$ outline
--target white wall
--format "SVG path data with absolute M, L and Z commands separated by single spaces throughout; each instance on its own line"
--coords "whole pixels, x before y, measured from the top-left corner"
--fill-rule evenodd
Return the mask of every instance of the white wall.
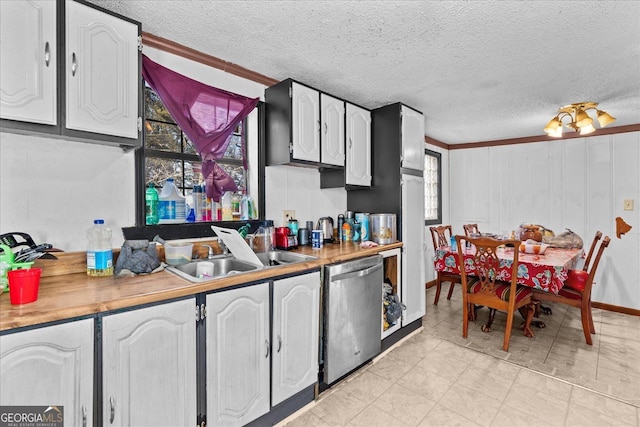
M 481 231 L 498 232 L 515 229 L 522 223 L 540 224 L 559 233 L 568 228 L 579 234 L 588 247 L 597 229 L 613 239 L 604 254 L 597 275 L 592 300 L 629 308 L 640 309 L 640 174 L 640 132 L 629 133 L 535 143 L 450 151 L 450 198 L 449 202 L 450 220 L 455 233 L 462 233 L 462 223 L 478 223 Z M 615 236 L 615 218 L 619 216 L 632 226 L 632 230 L 619 239 Z M 623 211 L 623 199 L 634 199 L 635 211 Z
M 87 241 L 85 233 L 96 218 L 103 218 L 114 232 L 113 246 L 120 246 L 122 241 L 120 227 L 133 225 L 135 220 L 134 152 L 125 153 L 119 148 L 85 143 L 71 142 L 47 137 L 18 135 L 1 132 L 0 137 L 0 234 L 11 232 L 25 232 L 31 235 L 36 243 L 50 243 L 55 247 L 66 251 L 85 250 Z

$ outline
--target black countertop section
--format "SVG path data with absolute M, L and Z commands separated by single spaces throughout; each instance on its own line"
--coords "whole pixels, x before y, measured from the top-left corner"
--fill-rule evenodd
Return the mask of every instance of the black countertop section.
M 247 220 L 245 221 L 229 221 L 207 222 L 188 223 L 178 224 L 169 224 L 151 225 L 140 227 L 130 227 L 122 228 L 123 236 L 125 240 L 138 240 L 145 239 L 150 241 L 157 235 L 166 240 L 195 238 L 212 237 L 216 236 L 215 232 L 211 229 L 211 225 L 214 225 L 227 228 L 238 229 L 248 223 L 250 224 L 250 229 L 249 233 L 254 233 L 263 221 L 259 220 Z

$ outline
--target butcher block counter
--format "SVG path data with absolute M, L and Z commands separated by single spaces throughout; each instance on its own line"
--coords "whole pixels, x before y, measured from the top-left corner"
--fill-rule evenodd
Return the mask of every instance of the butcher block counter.
M 0 295 L 0 331 L 91 315 L 98 313 L 184 297 L 204 292 L 219 290 L 247 283 L 264 281 L 275 277 L 299 273 L 320 268 L 325 265 L 377 254 L 382 251 L 402 247 L 402 242 L 362 249 L 357 243 L 341 243 L 325 244 L 320 250 L 305 246 L 292 251 L 316 257 L 316 259 L 298 263 L 265 268 L 254 271 L 211 280 L 203 283 L 192 283 L 168 271 L 164 271 L 132 277 L 89 277 L 86 273 L 86 252 L 64 253 L 56 253 L 57 260 L 38 259 L 33 266 L 43 268 L 37 302 L 21 305 L 11 305 L 7 291 Z M 206 250 L 201 244 L 208 244 L 217 247 L 217 242 L 196 242 L 193 249 L 201 258 L 206 256 Z M 163 251 L 159 247 L 159 257 L 163 258 Z

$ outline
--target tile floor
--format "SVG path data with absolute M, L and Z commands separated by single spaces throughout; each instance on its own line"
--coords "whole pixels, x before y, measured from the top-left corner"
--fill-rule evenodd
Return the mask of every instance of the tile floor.
M 438 306 L 433 305 L 433 287 L 427 291 L 427 310 L 422 329 L 342 382 L 322 393 L 316 401 L 280 424 L 287 427 L 346 426 L 386 427 L 419 426 L 640 426 L 640 318 L 595 309 L 594 316 L 597 333 L 593 346 L 585 345 L 578 311 L 551 304 L 553 315 L 543 317 L 547 328 L 536 330 L 534 339 L 525 338 L 520 330 L 514 330 L 508 354 L 501 350 L 505 316 L 497 313 L 492 333 L 485 334 L 480 331 L 480 322 L 471 325 L 468 340 L 461 337 L 461 297 L 458 288 L 450 302 L 442 295 Z M 487 311 L 480 312 L 480 320 L 486 319 Z

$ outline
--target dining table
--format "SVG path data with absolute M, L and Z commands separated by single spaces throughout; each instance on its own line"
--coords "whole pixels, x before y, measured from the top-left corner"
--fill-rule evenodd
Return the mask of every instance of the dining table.
M 543 254 L 536 254 L 520 252 L 518 256 L 517 283 L 526 286 L 536 289 L 557 294 L 564 285 L 568 275 L 568 271 L 574 268 L 580 257 L 584 255 L 583 248 L 567 248 L 547 247 Z M 460 274 L 457 247 L 443 246 L 436 249 L 434 260 L 435 270 L 456 274 Z M 511 280 L 514 247 L 503 246 L 498 248 L 497 253 L 500 263 L 499 274 L 505 280 Z M 463 254 L 466 266 L 473 266 L 472 257 L 475 252 L 473 247 L 465 248 Z M 545 328 L 545 323 L 540 320 L 535 320 L 530 323 L 539 328 Z M 547 314 L 551 314 L 551 309 L 540 305 L 539 309 Z M 474 274 L 468 268 L 467 274 Z M 534 334 L 529 329 L 530 337 Z
M 573 268 L 584 252 L 582 248 L 567 248 L 547 247 L 544 254 L 535 254 L 520 252 L 518 259 L 517 282 L 522 285 L 552 293 L 557 294 L 564 284 L 568 276 L 568 271 Z M 449 246 L 443 246 L 435 249 L 434 266 L 436 271 L 448 272 L 455 274 L 460 274 L 457 249 Z M 504 280 L 511 280 L 511 268 L 514 248 L 503 246 L 498 249 L 497 254 L 501 260 L 500 267 L 500 272 Z M 471 265 L 466 260 L 471 259 L 475 249 L 464 249 L 465 265 Z

